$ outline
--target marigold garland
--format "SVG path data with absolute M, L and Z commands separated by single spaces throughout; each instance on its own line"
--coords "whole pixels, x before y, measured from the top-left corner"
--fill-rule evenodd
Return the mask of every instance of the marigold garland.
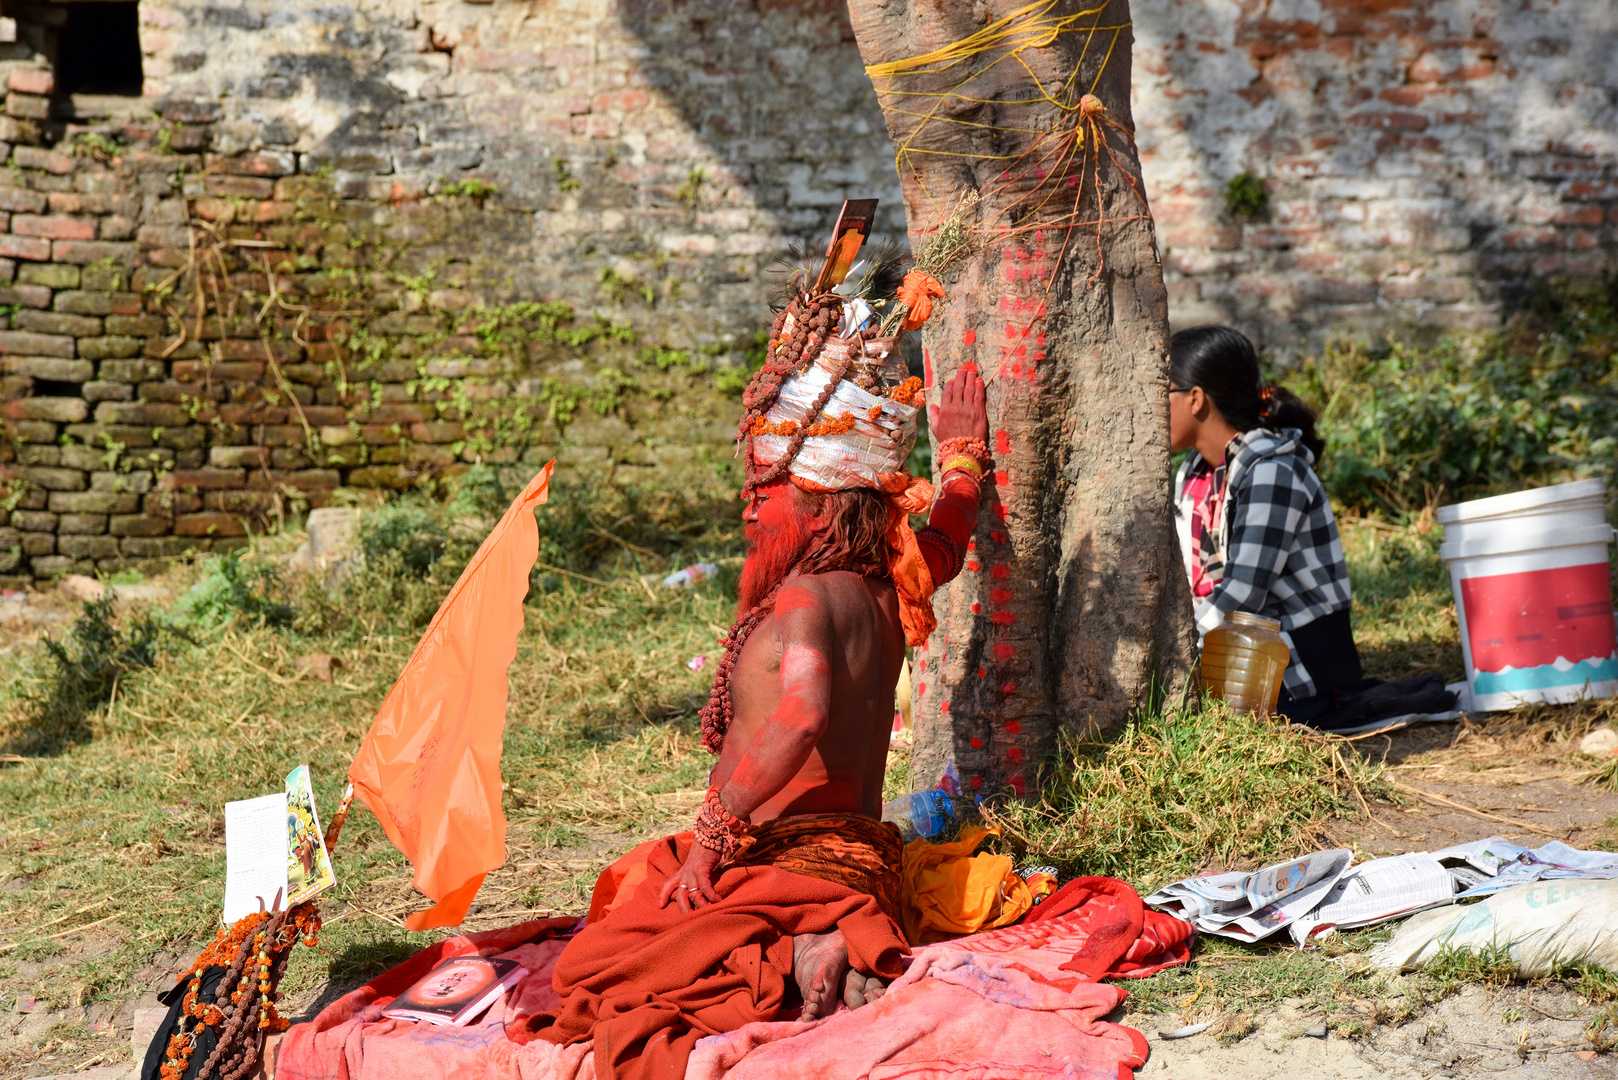
M 774 424 L 761 417 L 756 418 L 748 429 L 748 436 L 775 435 L 791 437 L 802 431 L 806 438 L 847 433 L 855 428 L 857 422 L 852 413 L 844 412 L 841 416 L 804 426 L 793 420 L 785 420 Z M 874 412 L 880 413 L 879 406 Z
M 276 1011 L 277 986 L 289 960 L 292 948 L 299 940 L 311 947 L 317 945 L 321 921 L 312 901 L 286 911 L 250 913 L 226 929 L 221 929 L 177 982 L 189 984 L 182 1000 L 178 1028 L 168 1041 L 159 1080 L 183 1080 L 193 1058 L 199 1034 L 209 1028 L 221 1029 L 214 1050 L 199 1072 L 197 1080 L 217 1075 L 223 1080 L 240 1080 L 257 1064 L 264 1034 L 284 1032 L 290 1023 Z M 215 991 L 213 1003 L 201 1000 L 203 975 L 209 967 L 228 966 Z

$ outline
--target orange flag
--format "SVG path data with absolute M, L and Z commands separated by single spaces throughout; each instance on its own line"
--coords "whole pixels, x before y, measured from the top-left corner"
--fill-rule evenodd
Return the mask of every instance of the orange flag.
M 504 863 L 506 854 L 500 765 L 508 693 L 507 670 L 515 656 L 531 570 L 539 553 L 535 508 L 547 501 L 554 460 L 531 481 L 486 538 L 439 609 L 378 712 L 348 771 L 356 793 L 381 822 L 390 841 L 415 865 L 414 887 L 438 903 L 406 920 L 411 931 L 461 923 L 486 873 Z

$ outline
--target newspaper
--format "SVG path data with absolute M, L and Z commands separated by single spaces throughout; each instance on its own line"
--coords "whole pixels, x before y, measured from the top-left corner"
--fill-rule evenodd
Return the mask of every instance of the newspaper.
M 1618 854 L 1574 849 L 1559 841 L 1552 841 L 1536 849 L 1528 849 L 1494 837 L 1484 843 L 1487 855 L 1499 861 L 1498 869 L 1487 877 L 1473 884 L 1458 894 L 1458 898 L 1469 898 L 1487 895 L 1504 888 L 1537 881 L 1568 878 L 1607 879 L 1618 878 Z
M 1327 930 L 1361 927 L 1428 908 L 1452 904 L 1457 886 L 1448 869 L 1430 853 L 1415 853 L 1372 860 L 1352 869 L 1338 880 L 1316 909 L 1292 922 L 1289 933 L 1298 945 Z
M 1199 931 L 1251 942 L 1267 937 L 1314 909 L 1349 867 L 1353 854 L 1347 849 L 1329 849 L 1250 873 L 1230 872 L 1186 879 L 1164 886 L 1145 901 L 1192 923 Z

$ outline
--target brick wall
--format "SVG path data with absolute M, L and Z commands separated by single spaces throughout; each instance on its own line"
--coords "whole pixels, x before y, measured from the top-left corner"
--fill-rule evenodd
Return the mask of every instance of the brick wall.
M 1137 32 L 1135 90 L 1139 140 L 1176 324 L 1236 321 L 1279 354 L 1318 347 L 1332 331 L 1365 336 L 1414 328 L 1431 333 L 1496 325 L 1512 291 L 1532 276 L 1594 276 L 1613 271 L 1618 243 L 1618 3 L 1592 0 L 1132 0 Z M 1226 210 L 1225 184 L 1244 170 L 1264 181 L 1269 208 L 1251 221 Z

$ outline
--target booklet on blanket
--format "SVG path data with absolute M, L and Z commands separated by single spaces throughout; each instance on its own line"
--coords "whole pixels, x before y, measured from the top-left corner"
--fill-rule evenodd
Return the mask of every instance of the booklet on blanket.
M 227 863 L 223 918 L 226 926 L 259 909 L 260 901 L 267 911 L 280 896 L 282 909 L 300 904 L 336 884 L 315 804 L 308 766 L 300 765 L 285 777 L 283 792 L 225 804 Z
M 508 989 L 527 975 L 528 971 L 513 960 L 475 956 L 453 957 L 442 961 L 384 1010 L 383 1015 L 390 1018 L 419 1020 L 438 1025 L 467 1025 L 492 1004 Z

